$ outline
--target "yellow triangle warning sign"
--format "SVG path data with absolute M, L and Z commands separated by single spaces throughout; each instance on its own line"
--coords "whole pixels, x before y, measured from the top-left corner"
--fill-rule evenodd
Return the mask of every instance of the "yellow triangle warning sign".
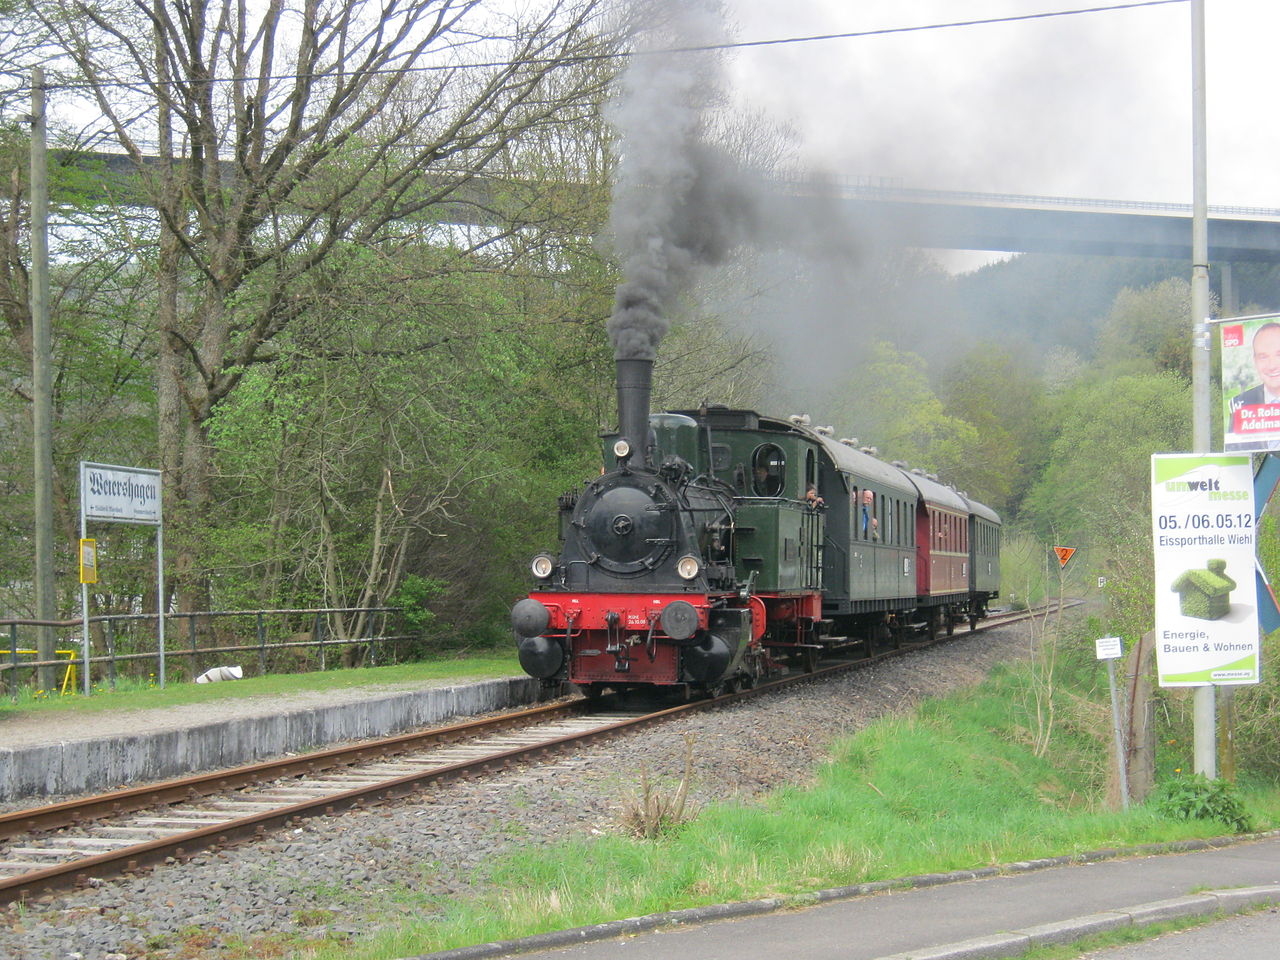
M 1064 568 L 1076 551 L 1076 548 L 1060 546 L 1054 546 L 1053 549 L 1060 563 L 1060 568 Z

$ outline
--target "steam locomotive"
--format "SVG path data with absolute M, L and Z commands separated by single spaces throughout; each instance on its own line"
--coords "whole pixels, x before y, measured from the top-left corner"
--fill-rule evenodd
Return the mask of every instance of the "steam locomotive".
M 779 673 L 790 662 L 812 671 L 827 651 L 894 641 L 977 623 L 999 592 L 1000 518 L 994 511 L 915 469 L 885 462 L 799 417 L 778 420 L 750 410 L 716 407 L 649 414 L 652 360 L 620 358 L 617 363 L 619 430 L 603 437 L 608 470 L 559 500 L 560 550 L 533 558 L 534 589 L 511 610 L 522 669 L 549 684 L 570 681 L 592 697 L 608 689 L 685 685 L 685 690 L 719 694 Z

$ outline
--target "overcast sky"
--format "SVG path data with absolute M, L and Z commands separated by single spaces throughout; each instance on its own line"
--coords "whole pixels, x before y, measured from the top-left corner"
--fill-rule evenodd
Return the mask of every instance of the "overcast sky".
M 738 50 L 731 66 L 734 87 L 747 103 L 795 126 L 799 137 L 797 147 L 807 162 L 837 174 L 895 177 L 910 187 L 1190 203 L 1191 199 L 1191 4 L 1176 4 L 1041 20 Z M 1206 0 L 1209 204 L 1280 208 L 1280 112 L 1275 101 L 1280 5 L 1273 0 Z M 736 0 L 725 0 L 739 40 L 825 34 L 1072 9 L 1106 3 L 1076 0 Z

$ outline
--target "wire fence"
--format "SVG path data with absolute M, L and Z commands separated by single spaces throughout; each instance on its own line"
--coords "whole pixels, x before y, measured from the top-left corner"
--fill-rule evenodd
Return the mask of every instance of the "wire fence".
M 371 666 L 400 662 L 413 652 L 421 637 L 406 630 L 400 607 L 352 607 L 170 613 L 165 615 L 165 675 L 174 682 L 188 681 L 237 654 L 263 675 L 327 669 L 336 662 L 351 666 Z M 156 614 L 106 614 L 89 617 L 89 656 L 85 656 L 82 618 L 54 621 L 22 618 L 0 619 L 0 660 L 0 673 L 5 691 L 16 699 L 24 685 L 48 694 L 80 692 L 86 676 L 94 687 L 104 683 L 114 690 L 118 681 L 126 678 L 154 683 L 161 659 Z M 38 638 L 42 630 L 53 630 L 55 659 L 40 659 Z M 55 676 L 53 684 L 39 684 L 42 669 Z

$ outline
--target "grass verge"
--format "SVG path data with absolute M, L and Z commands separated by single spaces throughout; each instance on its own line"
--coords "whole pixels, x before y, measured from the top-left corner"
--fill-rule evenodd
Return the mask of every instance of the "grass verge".
M 911 715 L 888 718 L 837 744 L 811 787 L 782 789 L 760 804 L 725 802 L 709 806 L 695 819 L 647 842 L 614 835 L 515 852 L 477 877 L 476 895 L 442 904 L 424 896 L 412 912 L 420 916 L 338 949 L 319 945 L 304 951 L 308 957 L 380 960 L 682 908 L 771 896 L 796 896 L 831 887 L 1094 850 L 1217 835 L 1227 831 L 1214 821 L 1175 821 L 1144 805 L 1122 813 L 1103 809 L 1107 774 L 1105 740 L 1095 724 L 1099 706 L 1062 686 L 1052 747 L 1037 756 L 1026 664 L 1000 668 L 976 691 L 925 703 Z M 1280 792 L 1269 786 L 1246 794 L 1256 823 L 1267 827 L 1280 819 Z
M 518 662 L 513 655 L 442 660 L 377 667 L 255 677 L 210 684 L 170 683 L 164 689 L 140 681 L 120 680 L 115 691 L 96 688 L 92 696 L 74 695 L 33 698 L 28 691 L 15 704 L 8 698 L 0 698 L 0 717 L 22 714 L 73 711 L 89 713 L 106 710 L 162 708 L 202 703 L 223 699 L 276 696 L 309 691 L 316 692 L 366 686 L 458 681 L 522 675 Z

